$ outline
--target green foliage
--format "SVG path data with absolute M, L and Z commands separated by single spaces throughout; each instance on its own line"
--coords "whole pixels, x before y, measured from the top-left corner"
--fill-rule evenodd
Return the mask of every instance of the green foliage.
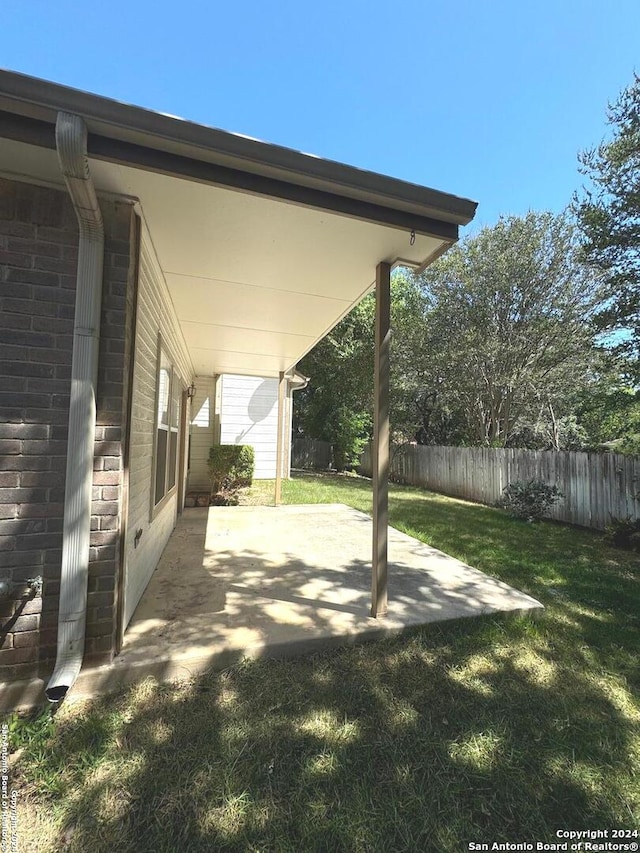
M 577 405 L 577 416 L 587 433 L 589 446 L 596 448 L 604 446 L 611 447 L 617 452 L 633 453 L 637 442 L 633 440 L 640 432 L 640 393 L 626 382 L 622 376 L 604 376 L 579 398 Z
M 583 424 L 579 422 L 576 414 L 568 414 L 556 420 L 554 424 L 550 424 L 541 419 L 537 419 L 534 423 L 525 423 L 514 432 L 507 443 L 511 447 L 535 450 L 544 450 L 551 449 L 573 451 L 585 450 L 589 443 L 589 435 Z
M 28 715 L 22 715 L 15 713 L 10 716 L 7 722 L 9 733 L 10 748 L 16 750 L 29 744 L 33 747 L 36 744 L 40 745 L 44 744 L 54 731 L 54 722 L 51 710 L 47 708 Z
M 566 216 L 532 212 L 523 217 L 507 217 L 460 243 L 423 273 L 421 280 L 426 300 L 423 384 L 432 394 L 437 408 L 447 413 L 450 422 L 465 425 L 457 430 L 459 443 L 493 446 L 519 446 L 523 432 L 535 437 L 536 446 L 561 449 L 561 420 L 571 414 L 576 393 L 587 383 L 598 356 L 589 322 L 600 302 L 599 284 L 590 271 L 579 263 L 576 232 Z
M 370 294 L 320 342 L 299 365 L 299 369 L 311 378 L 309 386 L 294 396 L 294 428 L 299 433 L 333 444 L 335 464 L 339 471 L 355 466 L 364 443 L 371 439 L 373 400 L 373 366 L 375 299 Z M 425 407 L 425 382 L 430 382 L 428 343 L 425 320 L 426 299 L 419 281 L 407 271 L 401 269 L 394 272 L 391 283 L 391 323 L 392 327 L 390 409 L 392 435 L 397 445 L 416 438 L 426 423 L 433 429 L 437 425 L 437 436 L 443 444 L 459 432 L 455 414 L 445 409 L 438 410 L 431 419 Z
M 640 552 L 640 519 L 633 519 L 629 517 L 625 519 L 618 519 L 612 518 L 611 523 L 607 528 L 605 539 L 616 547 L 622 548 L 628 550 Z
M 249 445 L 217 445 L 210 448 L 208 462 L 208 467 L 211 484 L 211 493 L 214 500 L 221 503 L 237 503 L 237 494 L 243 488 L 251 486 L 254 472 L 254 448 Z
M 556 485 L 551 486 L 540 480 L 532 479 L 526 481 L 517 480 L 511 483 L 503 489 L 503 496 L 499 505 L 513 517 L 532 522 L 540 520 L 548 514 L 553 505 L 563 497 L 562 493 Z
M 591 185 L 582 196 L 574 198 L 574 209 L 583 234 L 585 258 L 605 277 L 609 299 L 598 317 L 600 328 L 606 332 L 617 332 L 615 348 L 634 359 L 636 379 L 640 378 L 640 77 L 635 75 L 632 83 L 608 109 L 608 122 L 613 131 L 612 138 L 580 154 L 581 170 L 590 180 Z
M 616 447 L 616 451 L 627 455 L 640 456 L 640 434 L 633 434 L 635 435 L 630 435 L 623 439 L 621 443 Z
M 373 386 L 373 322 L 375 303 L 371 296 L 367 296 L 299 363 L 299 370 L 310 378 L 309 386 L 294 395 L 294 431 L 312 438 L 329 442 L 333 447 L 334 462 L 339 471 L 357 463 L 362 448 L 371 435 L 371 421 Z
M 336 470 L 340 472 L 356 468 L 359 464 L 361 456 L 371 430 L 371 417 L 367 413 L 350 411 L 345 405 L 329 415 L 333 424 L 332 429 L 334 437 L 334 446 L 333 459 Z
M 579 393 L 590 384 L 601 359 L 591 321 L 601 302 L 599 280 L 580 260 L 576 231 L 567 216 L 531 213 L 524 217 L 507 217 L 456 246 L 418 278 L 405 269 L 394 272 L 391 289 L 392 340 L 391 353 L 390 412 L 392 438 L 397 446 L 413 440 L 419 443 L 577 449 L 590 439 L 574 414 Z M 308 388 L 295 395 L 295 428 L 299 433 L 331 443 L 340 468 L 349 466 L 363 442 L 369 439 L 373 404 L 373 322 L 376 304 L 369 295 L 298 365 L 311 378 Z

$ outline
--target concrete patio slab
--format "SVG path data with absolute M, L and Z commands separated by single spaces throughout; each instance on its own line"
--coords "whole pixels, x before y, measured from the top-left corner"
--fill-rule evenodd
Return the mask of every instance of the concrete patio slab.
M 83 671 L 73 689 L 74 697 L 106 691 L 148 675 L 167 681 L 195 675 L 214 667 L 225 667 L 244 657 L 291 655 L 395 633 L 410 627 L 491 613 L 536 611 L 543 606 L 534 599 L 390 527 L 389 532 L 389 613 L 383 620 L 370 618 L 372 518 L 341 504 L 270 507 L 195 508 L 184 511 L 126 633 L 123 649 L 112 665 Z

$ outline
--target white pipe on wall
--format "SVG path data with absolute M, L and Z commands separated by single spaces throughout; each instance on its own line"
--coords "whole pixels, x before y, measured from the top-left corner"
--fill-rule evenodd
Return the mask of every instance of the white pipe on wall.
M 57 654 L 55 668 L 45 691 L 47 697 L 52 703 L 61 701 L 75 681 L 82 665 L 85 641 L 91 507 L 96 411 L 96 397 L 104 248 L 104 227 L 96 192 L 90 176 L 87 154 L 87 130 L 84 121 L 77 115 L 59 112 L 56 124 L 56 143 L 59 162 L 79 223 L 79 247 L 77 273 L 65 492 Z

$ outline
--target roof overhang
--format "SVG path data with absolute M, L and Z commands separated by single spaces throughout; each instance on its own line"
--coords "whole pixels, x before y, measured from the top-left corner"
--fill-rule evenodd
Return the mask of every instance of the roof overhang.
M 164 276 L 197 374 L 232 372 L 271 376 L 290 369 L 371 289 L 378 261 L 424 267 L 458 239 L 458 226 L 469 223 L 477 206 L 471 201 L 373 173 L 10 72 L 0 71 L 0 161 L 3 172 L 24 179 L 62 186 L 55 148 L 55 120 L 60 110 L 81 115 L 87 126 L 91 173 L 98 192 L 121 195 L 138 200 Z

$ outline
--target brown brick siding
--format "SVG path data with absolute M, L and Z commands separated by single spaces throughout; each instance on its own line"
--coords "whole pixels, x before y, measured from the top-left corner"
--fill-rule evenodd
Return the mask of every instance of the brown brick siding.
M 14 602 L 0 601 L 0 681 L 35 675 L 45 676 L 51 670 L 56 650 L 73 322 L 75 298 L 78 230 L 75 215 L 66 192 L 0 179 L 0 575 L 19 580 L 39 574 L 44 577 L 43 595 L 32 600 L 18 596 Z M 129 353 L 131 345 L 131 293 L 134 287 L 131 242 L 133 211 L 129 204 L 101 200 L 106 235 L 98 387 L 87 623 L 86 663 L 100 663 L 112 658 L 116 631 L 115 604 L 118 578 L 122 468 Z

